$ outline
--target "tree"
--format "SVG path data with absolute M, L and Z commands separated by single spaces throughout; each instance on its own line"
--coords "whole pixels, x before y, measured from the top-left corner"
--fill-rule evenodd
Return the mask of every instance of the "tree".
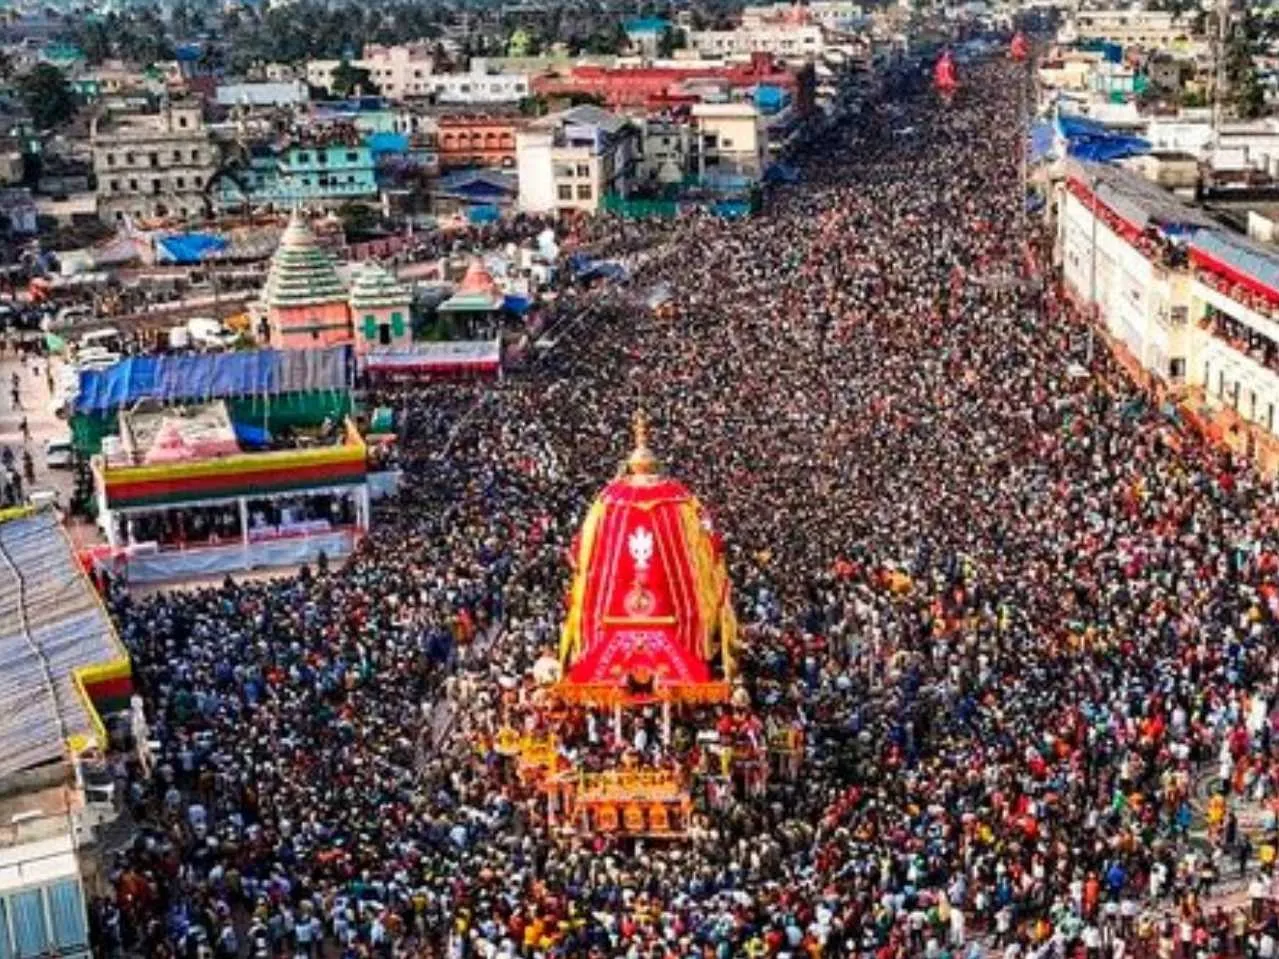
M 675 50 L 683 49 L 686 45 L 686 37 L 684 31 L 667 25 L 659 36 L 657 43 L 657 55 L 661 58 L 670 58 Z
M 358 92 L 364 95 L 375 95 L 378 91 L 376 87 L 371 80 L 370 72 L 366 69 L 355 67 L 348 61 L 344 59 L 333 71 L 330 88 L 330 92 L 333 96 L 343 98 L 350 96 Z
M 366 234 L 376 230 L 380 222 L 380 216 L 377 211 L 364 204 L 356 203 L 345 203 L 335 212 L 342 223 L 345 235 L 349 237 Z
M 77 108 L 76 99 L 61 70 L 49 64 L 40 64 L 18 81 L 19 93 L 37 128 L 41 130 L 53 129 L 73 118 Z

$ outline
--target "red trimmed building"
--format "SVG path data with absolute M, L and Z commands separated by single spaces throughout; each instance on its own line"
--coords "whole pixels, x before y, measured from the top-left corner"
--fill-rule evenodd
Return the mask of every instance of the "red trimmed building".
M 799 112 L 806 112 L 812 107 L 815 75 L 810 65 L 794 71 L 764 53 L 755 53 L 747 63 L 717 64 L 690 60 L 686 66 L 667 62 L 659 66 L 629 67 L 576 66 L 563 73 L 533 78 L 532 89 L 535 94 L 551 98 L 580 94 L 589 94 L 601 97 L 605 108 L 616 111 L 643 111 L 665 109 L 701 102 L 706 87 L 716 87 L 728 94 L 750 94 L 762 87 L 779 89 L 787 93 Z
M 118 450 L 92 459 L 100 523 L 110 544 L 123 555 L 130 583 L 176 580 L 253 568 L 314 562 L 321 552 L 333 560 L 350 553 L 369 525 L 370 507 L 366 444 L 350 420 L 331 429 L 294 429 L 291 441 L 275 437 L 251 424 L 232 422 L 224 401 L 202 407 L 150 412 L 121 412 Z

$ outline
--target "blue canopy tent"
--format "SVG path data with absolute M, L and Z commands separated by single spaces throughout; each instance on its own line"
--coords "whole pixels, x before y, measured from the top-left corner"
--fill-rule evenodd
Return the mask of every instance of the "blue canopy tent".
M 1107 162 L 1127 157 L 1150 153 L 1151 146 L 1150 142 L 1140 137 L 1121 135 L 1087 138 L 1068 142 L 1068 152 L 1070 156 L 1093 162 Z
M 580 280 L 601 277 L 616 280 L 625 280 L 629 275 L 625 267 L 616 261 L 602 260 L 595 260 L 582 253 L 575 253 L 569 257 L 569 268 L 574 278 Z
M 1058 113 L 1054 126 L 1056 135 L 1064 140 L 1067 155 L 1091 162 L 1107 162 L 1126 157 L 1149 153 L 1152 148 L 1148 140 L 1116 131 L 1094 120 L 1078 116 Z
M 265 428 L 235 420 L 232 425 L 237 440 L 242 447 L 254 449 L 260 449 L 268 447 L 271 442 L 270 432 Z
M 1041 121 L 1034 123 L 1031 127 L 1028 148 L 1028 158 L 1031 163 L 1036 163 L 1053 156 L 1055 149 L 1056 131 L 1051 123 Z
M 749 201 L 733 200 L 717 201 L 711 205 L 711 213 L 725 219 L 737 219 L 747 217 L 750 213 L 751 207 Z
M 220 253 L 228 247 L 228 242 L 225 238 L 211 234 L 193 233 L 168 236 L 156 241 L 156 261 L 160 263 L 180 265 L 198 265 L 211 254 Z
M 503 303 L 503 308 L 508 311 L 516 314 L 522 316 L 530 310 L 532 305 L 532 300 L 528 297 L 516 294 L 506 294 Z
M 771 164 L 766 168 L 763 178 L 765 183 L 772 184 L 793 184 L 799 182 L 800 176 L 798 169 L 788 164 L 777 162 Z
M 467 208 L 466 215 L 468 222 L 475 224 L 487 224 L 497 222 L 500 217 L 500 211 L 496 205 L 486 204 L 479 204 Z
M 366 144 L 375 157 L 386 154 L 408 152 L 410 145 L 409 137 L 405 134 L 390 132 L 373 132 L 366 137 Z

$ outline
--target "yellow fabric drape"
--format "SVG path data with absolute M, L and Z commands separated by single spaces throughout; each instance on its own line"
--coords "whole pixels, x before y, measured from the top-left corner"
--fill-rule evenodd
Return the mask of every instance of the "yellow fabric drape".
M 577 659 L 582 653 L 581 624 L 587 570 L 598 530 L 599 523 L 604 511 L 602 502 L 597 499 L 591 506 L 583 523 L 577 561 L 577 568 L 573 580 L 570 597 L 570 606 L 561 632 L 560 657 L 562 664 Z

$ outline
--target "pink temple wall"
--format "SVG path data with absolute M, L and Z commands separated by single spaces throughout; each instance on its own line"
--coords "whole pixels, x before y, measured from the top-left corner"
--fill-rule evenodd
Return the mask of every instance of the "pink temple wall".
M 268 309 L 268 319 L 271 331 L 271 346 L 298 349 L 336 345 L 351 342 L 353 338 L 351 319 L 348 306 L 345 301 L 307 306 L 273 307 Z M 319 327 L 314 333 L 312 327 Z

